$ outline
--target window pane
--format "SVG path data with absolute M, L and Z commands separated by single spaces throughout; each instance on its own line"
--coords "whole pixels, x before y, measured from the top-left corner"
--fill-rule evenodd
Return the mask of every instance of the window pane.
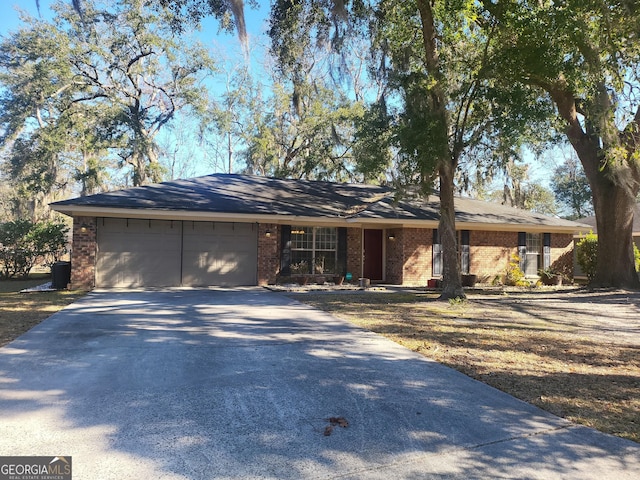
M 309 227 L 292 226 L 291 233 L 291 242 L 292 249 L 299 249 L 312 250 L 313 246 L 313 228 Z
M 336 273 L 337 258 L 335 251 L 316 251 L 315 256 L 315 267 L 316 273 L 324 274 L 331 273 Z
M 467 243 L 467 245 L 461 245 L 460 249 L 461 255 L 461 274 L 470 274 L 470 247 Z
M 540 257 L 542 249 L 542 238 L 541 234 L 537 234 L 527 233 L 526 240 L 526 256 L 524 272 L 526 276 L 533 276 L 537 275 L 540 264 Z
M 526 244 L 528 253 L 539 253 L 541 250 L 541 234 L 535 234 L 527 233 Z
M 524 272 L 526 276 L 533 276 L 537 275 L 539 267 L 539 263 L 540 255 L 533 253 L 535 254 L 526 253 L 525 271 Z
M 290 266 L 292 274 L 302 274 L 311 273 L 312 259 L 312 251 L 296 250 L 292 250 L 291 255 L 291 266 Z
M 314 273 L 318 274 L 335 273 L 337 266 L 337 245 L 338 241 L 337 228 L 327 227 L 291 226 L 291 265 L 292 273 Z
M 442 250 L 440 244 L 434 244 L 433 247 L 432 271 L 432 276 L 438 276 L 442 275 Z
M 315 248 L 318 250 L 336 250 L 337 242 L 337 228 L 332 228 L 320 227 L 315 229 L 315 234 L 316 238 L 315 243 Z

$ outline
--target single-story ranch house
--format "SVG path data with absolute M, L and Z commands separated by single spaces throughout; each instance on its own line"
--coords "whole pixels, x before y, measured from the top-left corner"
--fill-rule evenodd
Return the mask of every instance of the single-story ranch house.
M 421 201 L 397 201 L 390 187 L 281 179 L 229 174 L 214 174 L 185 180 L 178 180 L 71 199 L 53 203 L 54 210 L 73 217 L 71 287 L 76 288 L 113 287 L 265 285 L 291 275 L 349 276 L 400 285 L 423 285 L 441 276 L 442 265 L 438 229 L 439 208 L 437 196 Z M 487 280 L 504 274 L 512 255 L 520 255 L 521 266 L 527 275 L 535 276 L 539 268 L 564 267 L 571 269 L 572 261 L 573 235 L 585 229 L 584 225 L 496 204 L 456 197 L 456 212 L 461 270 Z

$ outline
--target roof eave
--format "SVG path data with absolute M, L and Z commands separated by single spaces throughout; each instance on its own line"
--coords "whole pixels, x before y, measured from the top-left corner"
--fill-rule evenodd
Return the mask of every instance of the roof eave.
M 209 221 L 251 223 L 262 223 L 287 224 L 299 222 L 303 223 L 330 224 L 344 224 L 344 219 L 337 217 L 319 217 L 271 214 L 255 214 L 220 212 L 182 210 L 118 208 L 74 205 L 53 205 L 52 208 L 56 211 L 71 216 L 109 217 L 118 218 L 136 218 L 166 220 Z
M 303 216 L 271 214 L 255 214 L 201 211 L 157 209 L 143 209 L 103 207 L 80 205 L 51 205 L 55 211 L 71 216 L 79 216 L 156 219 L 162 220 L 212 221 L 229 222 L 287 224 L 293 224 L 297 223 L 333 226 L 345 226 L 360 227 L 373 226 L 381 228 L 437 228 L 438 220 L 427 219 L 377 218 Z M 521 223 L 490 223 L 456 221 L 456 227 L 460 230 L 505 231 L 521 232 L 520 231 L 547 233 L 563 233 L 578 234 L 585 231 L 583 227 Z

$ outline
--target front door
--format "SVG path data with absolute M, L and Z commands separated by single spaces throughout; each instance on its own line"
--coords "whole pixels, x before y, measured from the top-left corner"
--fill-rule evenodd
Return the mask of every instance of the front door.
M 383 281 L 383 230 L 365 229 L 364 232 L 364 265 L 363 272 L 364 278 L 368 278 L 373 281 Z

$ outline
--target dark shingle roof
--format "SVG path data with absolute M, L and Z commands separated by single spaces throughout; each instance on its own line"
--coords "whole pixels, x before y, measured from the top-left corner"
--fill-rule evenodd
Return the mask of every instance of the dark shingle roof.
M 166 182 L 71 199 L 53 203 L 52 207 L 79 206 L 89 206 L 134 209 L 172 210 L 246 214 L 259 214 L 313 216 L 329 216 L 342 217 L 350 215 L 364 208 L 371 202 L 391 193 L 388 188 L 378 186 L 280 179 L 246 175 L 222 174 L 214 174 L 195 178 Z
M 637 203 L 634 208 L 634 217 L 632 230 L 635 235 L 640 235 L 640 203 Z M 591 216 L 589 217 L 585 217 L 575 221 L 586 225 L 595 233 L 597 233 L 597 225 L 595 216 Z M 588 233 L 587 231 L 583 233 Z
M 82 207 L 85 212 L 93 207 L 104 209 L 150 210 L 236 214 L 311 217 L 330 219 L 349 219 L 365 221 L 391 220 L 410 221 L 439 221 L 439 203 L 437 197 L 432 196 L 426 201 L 395 201 L 393 189 L 381 186 L 270 178 L 257 176 L 228 174 L 213 174 L 205 176 L 131 188 L 61 201 L 51 204 L 54 209 L 67 213 L 73 211 L 73 207 Z M 560 219 L 491 203 L 463 198 L 456 198 L 456 220 L 463 223 L 536 225 L 572 229 L 579 227 L 575 223 Z

